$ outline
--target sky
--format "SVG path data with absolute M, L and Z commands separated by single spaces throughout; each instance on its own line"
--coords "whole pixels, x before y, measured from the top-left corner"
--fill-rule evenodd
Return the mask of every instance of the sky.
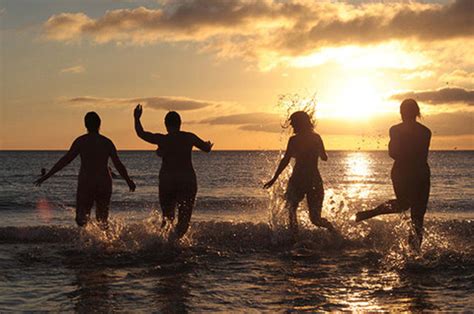
M 85 132 L 83 117 L 89 111 L 96 111 L 102 118 L 101 133 L 112 139 L 119 149 L 154 149 L 135 135 L 132 114 L 137 103 L 144 105 L 143 124 L 147 131 L 165 133 L 163 118 L 169 110 L 177 110 L 182 115 L 183 129 L 215 143 L 214 149 L 282 149 L 291 131 L 282 127 L 289 113 L 307 106 L 314 109 L 316 126 L 328 150 L 383 150 L 387 148 L 389 127 L 400 122 L 399 105 L 404 98 L 416 98 L 421 108 L 421 122 L 433 131 L 431 149 L 474 149 L 474 0 L 401 1 L 227 0 L 81 0 L 0 0 L 0 150 L 45 149 L 67 149 L 75 138 Z

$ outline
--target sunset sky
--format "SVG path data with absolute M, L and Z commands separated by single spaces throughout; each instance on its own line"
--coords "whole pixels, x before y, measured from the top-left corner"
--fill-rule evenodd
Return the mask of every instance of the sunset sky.
M 420 104 L 424 122 L 433 132 L 432 149 L 474 149 L 474 0 L 402 1 L 305 1 L 185 0 L 181 1 L 87 0 L 83 1 L 1 0 L 0 5 L 0 46 L 1 74 L 0 149 L 67 149 L 76 136 L 84 133 L 83 116 L 88 111 L 97 111 L 102 119 L 101 133 L 111 138 L 119 149 L 153 149 L 134 135 L 132 109 L 137 103 L 144 104 L 144 128 L 153 132 L 164 132 L 163 118 L 168 110 L 177 110 L 183 117 L 183 128 L 215 143 L 215 149 L 281 149 L 289 132 L 281 132 L 287 106 L 292 100 L 304 104 L 305 99 L 314 98 L 318 131 L 322 136 L 328 149 L 386 149 L 388 128 L 400 120 L 398 111 L 401 100 L 408 97 L 415 98 Z

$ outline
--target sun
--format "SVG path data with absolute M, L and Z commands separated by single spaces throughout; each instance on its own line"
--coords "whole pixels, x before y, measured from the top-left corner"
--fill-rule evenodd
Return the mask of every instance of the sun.
M 332 95 L 328 101 L 321 104 L 320 109 L 321 115 L 330 118 L 342 118 L 354 120 L 369 119 L 383 111 L 383 97 L 377 89 L 376 84 L 367 78 L 354 78 L 352 79 L 340 81 L 337 89 L 332 91 Z

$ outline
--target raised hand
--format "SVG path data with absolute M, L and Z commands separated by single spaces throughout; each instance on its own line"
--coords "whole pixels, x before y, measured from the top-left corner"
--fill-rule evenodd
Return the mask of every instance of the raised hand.
M 134 112 L 134 118 L 136 119 L 140 119 L 143 112 L 143 109 L 141 105 L 139 104 L 135 107 Z

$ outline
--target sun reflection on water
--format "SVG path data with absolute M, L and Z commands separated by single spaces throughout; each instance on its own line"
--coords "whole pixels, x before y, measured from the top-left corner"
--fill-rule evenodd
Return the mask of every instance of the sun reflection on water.
M 347 195 L 351 198 L 368 198 L 371 193 L 373 186 L 370 182 L 373 172 L 370 159 L 366 153 L 360 152 L 354 152 L 356 153 L 349 154 L 346 159 L 345 181 L 346 181 L 348 185 L 346 189 Z

